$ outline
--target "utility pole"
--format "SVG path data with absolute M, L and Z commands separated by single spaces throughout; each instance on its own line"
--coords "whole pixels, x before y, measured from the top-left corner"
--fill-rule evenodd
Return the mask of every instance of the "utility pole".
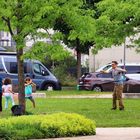
M 124 68 L 125 70 L 126 60 L 126 38 L 124 42 L 124 47 L 123 56 L 124 58 L 123 57 Z

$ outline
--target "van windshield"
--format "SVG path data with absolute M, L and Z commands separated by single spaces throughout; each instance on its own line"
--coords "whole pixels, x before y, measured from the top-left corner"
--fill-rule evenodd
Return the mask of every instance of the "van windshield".
M 111 67 L 111 65 L 108 65 L 102 69 L 105 71 L 106 71 L 110 69 Z
M 1 56 L 0 59 L 0 72 L 3 72 L 4 71 L 4 67 L 3 66 Z
M 110 64 L 108 65 L 107 65 L 98 69 L 98 70 L 95 71 L 98 72 L 99 72 L 103 70 L 103 71 L 107 71 L 110 70 L 111 66 Z
M 44 75 L 45 76 L 50 74 L 48 72 L 41 64 L 37 63 L 33 63 L 33 70 L 35 74 L 40 75 Z
M 4 57 L 4 63 L 6 68 L 9 73 L 17 74 L 18 72 L 17 61 L 16 57 Z M 29 69 L 27 69 L 27 64 L 28 63 L 24 62 L 24 73 L 29 73 Z

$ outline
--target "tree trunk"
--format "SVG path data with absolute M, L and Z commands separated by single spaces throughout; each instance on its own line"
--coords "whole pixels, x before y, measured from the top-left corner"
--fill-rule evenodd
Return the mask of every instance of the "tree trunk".
M 79 39 L 76 40 L 76 44 L 77 58 L 77 81 L 78 81 L 81 75 L 81 53 L 79 49 L 80 47 L 80 43 Z
M 23 107 L 23 114 L 25 114 L 26 105 L 25 104 L 25 99 L 24 84 L 24 62 L 21 58 L 21 57 L 23 54 L 23 48 L 19 48 L 18 50 L 17 48 L 17 56 L 18 70 L 18 94 L 19 92 L 18 97 L 19 101 L 19 105 L 22 105 Z
M 81 52 L 77 52 L 77 79 L 79 79 L 81 75 Z

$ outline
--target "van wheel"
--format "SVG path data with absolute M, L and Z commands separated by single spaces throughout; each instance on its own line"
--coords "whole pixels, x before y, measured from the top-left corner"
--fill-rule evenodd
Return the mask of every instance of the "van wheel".
M 99 86 L 95 85 L 92 89 L 93 91 L 98 92 L 102 92 L 102 88 Z
M 44 90 L 46 90 L 50 91 L 54 90 L 54 85 L 52 84 L 47 84 L 44 86 Z

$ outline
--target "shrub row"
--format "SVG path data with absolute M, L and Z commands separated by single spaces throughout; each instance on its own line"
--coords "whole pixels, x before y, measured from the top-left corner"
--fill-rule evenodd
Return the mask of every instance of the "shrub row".
M 52 72 L 55 74 L 55 75 L 60 81 L 63 87 L 64 86 L 76 86 L 77 85 L 77 81 L 76 78 L 67 72 L 65 67 L 63 66 L 57 66 L 59 67 L 55 67 Z
M 76 114 L 60 113 L 55 113 L 57 114 L 47 115 L 33 115 L 27 116 L 11 117 L 7 119 L 0 119 L 0 139 L 11 140 L 20 140 L 33 139 L 46 138 L 65 137 L 70 136 L 68 137 L 74 136 L 89 135 L 93 135 L 96 133 L 95 130 L 95 122 L 80 115 Z

